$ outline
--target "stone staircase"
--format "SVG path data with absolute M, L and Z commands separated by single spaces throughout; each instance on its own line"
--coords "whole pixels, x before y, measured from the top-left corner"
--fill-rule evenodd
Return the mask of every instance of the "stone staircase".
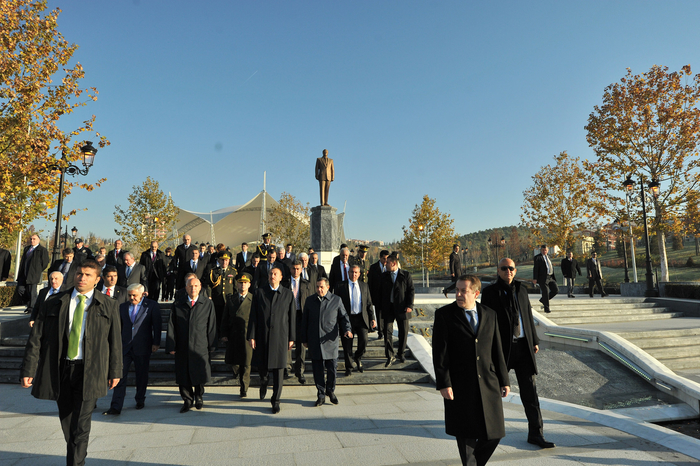
M 406 363 L 395 362 L 389 369 L 384 368 L 386 360 L 384 353 L 383 340 L 377 340 L 377 332 L 369 334 L 368 348 L 363 358 L 364 373 L 354 372 L 349 376 L 345 376 L 344 354 L 341 346 L 339 350 L 337 385 L 361 384 L 430 383 L 430 376 L 413 357 L 409 348 L 406 352 Z M 19 383 L 19 370 L 29 334 L 0 339 L 0 383 Z M 175 385 L 174 368 L 174 357 L 165 353 L 165 335 L 170 312 L 170 303 L 161 303 L 163 322 L 161 348 L 151 356 L 149 378 L 149 385 Z M 239 385 L 238 380 L 233 378 L 231 366 L 224 362 L 225 348 L 222 343 L 211 355 L 212 377 L 210 385 Z M 305 366 L 306 384 L 313 384 L 311 362 L 307 359 Z M 251 376 L 251 386 L 259 386 L 259 378 L 254 367 Z M 300 385 L 296 376 L 285 380 L 285 385 Z M 128 380 L 129 385 L 134 385 L 133 365 Z
M 554 299 L 550 301 L 550 307 L 551 313 L 545 315 L 542 304 L 530 295 L 533 310 L 540 312 L 552 321 L 561 326 L 572 326 L 590 324 L 643 321 L 670 319 L 683 316 L 681 312 L 673 312 L 671 309 L 652 302 L 645 302 L 643 298 L 591 298 L 579 296 L 573 299 Z
M 622 332 L 617 334 L 639 347 L 670 369 L 676 372 L 681 372 L 691 370 L 700 370 L 700 328 L 687 328 L 682 329 L 639 331 Z

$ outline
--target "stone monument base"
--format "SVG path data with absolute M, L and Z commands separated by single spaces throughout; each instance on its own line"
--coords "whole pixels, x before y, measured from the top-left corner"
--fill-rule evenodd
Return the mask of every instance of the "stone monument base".
M 340 245 L 340 237 L 338 223 L 337 208 L 330 206 L 317 206 L 311 208 L 310 226 L 311 242 L 311 246 L 318 255 L 320 264 L 323 265 L 327 273 L 330 273 L 330 269 L 333 257 L 338 254 L 338 249 Z

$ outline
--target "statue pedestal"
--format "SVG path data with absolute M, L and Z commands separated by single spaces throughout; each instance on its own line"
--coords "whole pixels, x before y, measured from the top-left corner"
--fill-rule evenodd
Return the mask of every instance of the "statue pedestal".
M 337 208 L 330 206 L 317 206 L 311 208 L 310 226 L 311 246 L 318 255 L 320 264 L 323 265 L 327 273 L 330 273 L 330 268 L 334 255 L 336 255 L 341 242 L 339 232 L 338 223 Z

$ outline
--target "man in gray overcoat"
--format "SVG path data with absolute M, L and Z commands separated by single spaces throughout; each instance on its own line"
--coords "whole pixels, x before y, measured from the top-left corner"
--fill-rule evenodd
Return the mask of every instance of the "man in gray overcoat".
M 186 288 L 187 294 L 174 302 L 169 320 L 166 343 L 166 352 L 175 356 L 175 366 L 176 380 L 184 403 L 180 411 L 182 413 L 188 412 L 193 405 L 198 409 L 202 409 L 203 405 L 204 384 L 210 380 L 211 372 L 209 357 L 209 352 L 214 350 L 216 345 L 216 318 L 214 306 L 211 300 L 200 294 L 201 284 L 197 278 L 191 278 L 187 283 Z
M 269 381 L 269 372 L 272 372 L 273 384 L 273 394 L 271 399 L 273 415 L 280 412 L 280 401 L 284 378 L 283 373 L 287 363 L 287 351 L 293 347 L 296 332 L 295 307 L 294 295 L 290 289 L 280 286 L 283 277 L 282 270 L 277 267 L 272 267 L 268 273 L 268 283 L 261 286 L 254 292 L 249 320 L 248 337 L 251 346 L 255 351 L 253 356 L 255 364 L 258 368 L 260 379 L 260 400 L 264 399 L 266 394 Z
M 340 297 L 329 292 L 329 280 L 320 276 L 317 282 L 316 287 L 317 294 L 308 298 L 304 307 L 300 337 L 301 342 L 308 348 L 308 354 L 312 361 L 312 366 L 315 384 L 317 388 L 317 397 L 316 406 L 321 406 L 325 401 L 327 395 L 333 404 L 338 404 L 338 400 L 334 392 L 336 379 L 339 339 L 341 332 L 348 340 L 353 338 L 349 318 Z M 324 368 L 327 373 L 327 377 L 324 376 Z

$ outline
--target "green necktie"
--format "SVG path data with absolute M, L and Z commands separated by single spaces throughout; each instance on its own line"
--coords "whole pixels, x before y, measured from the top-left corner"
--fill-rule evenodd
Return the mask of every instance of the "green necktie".
M 69 337 L 69 341 L 67 355 L 68 359 L 74 359 L 78 354 L 79 341 L 82 327 L 86 295 L 78 294 L 79 302 L 75 310 L 72 324 Z

